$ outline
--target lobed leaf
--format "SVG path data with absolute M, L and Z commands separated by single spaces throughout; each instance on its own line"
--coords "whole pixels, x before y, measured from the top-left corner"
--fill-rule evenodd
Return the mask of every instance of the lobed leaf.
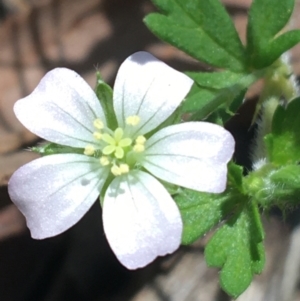
M 247 32 L 247 44 L 248 62 L 250 66 L 259 69 L 269 66 L 283 53 L 295 45 L 300 41 L 300 31 L 296 30 L 290 31 L 284 34 L 280 35 L 281 31 L 288 22 L 293 11 L 294 4 L 294 0 L 253 0 L 249 13 Z
M 224 7 L 219 0 L 208 0 L 204 1 L 198 0 L 153 0 L 153 2 L 162 13 L 153 13 L 147 16 L 144 20 L 150 30 L 161 39 L 182 50 L 198 60 L 202 61 L 214 66 L 240 72 L 245 70 L 246 62 L 245 51 L 232 21 Z
M 239 296 L 250 284 L 254 274 L 262 272 L 265 262 L 265 258 L 263 242 L 264 235 L 257 206 L 254 202 L 249 203 L 246 197 L 240 200 L 240 210 L 219 229 L 210 240 L 207 245 L 205 251 L 205 257 L 208 265 L 214 267 L 221 267 L 220 278 L 220 283 L 222 287 L 227 293 L 235 298 Z
M 182 244 L 190 244 L 210 230 L 222 221 L 226 222 L 219 228 L 206 246 L 205 253 L 206 260 L 209 266 L 222 268 L 220 275 L 220 282 L 223 289 L 232 296 L 236 297 L 242 293 L 249 285 L 255 273 L 260 273 L 264 267 L 265 259 L 263 243 L 264 234 L 257 206 L 255 202 L 249 202 L 248 196 L 244 192 L 243 173 L 243 168 L 231 162 L 228 166 L 228 183 L 226 191 L 220 194 L 215 194 L 201 193 L 194 191 L 185 189 L 175 197 L 176 202 L 180 210 L 184 226 L 182 240 Z
M 242 168 L 231 162 L 228 166 L 228 187 L 226 191 L 220 194 L 206 193 L 201 193 L 193 190 L 185 189 L 174 197 L 177 204 L 180 210 L 184 226 L 183 230 L 182 243 L 185 244 L 189 244 L 205 234 L 215 226 L 231 212 L 239 201 L 239 195 L 242 190 Z
M 182 244 L 189 245 L 205 234 L 217 224 L 219 223 L 221 219 L 231 211 L 235 204 L 235 200 L 232 200 L 231 196 L 227 193 L 217 194 L 196 192 L 196 191 L 186 189 L 174 198 L 179 208 L 183 222 Z
M 245 74 L 243 73 L 238 73 L 227 70 L 223 70 L 225 71 L 217 72 L 186 72 L 186 74 L 190 77 L 200 86 L 213 89 L 222 89 L 235 85 L 239 80 L 245 76 Z

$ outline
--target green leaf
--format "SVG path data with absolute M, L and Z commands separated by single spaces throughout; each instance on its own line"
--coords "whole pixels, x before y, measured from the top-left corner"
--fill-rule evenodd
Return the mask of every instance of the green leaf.
M 205 257 L 208 265 L 214 267 L 219 267 L 222 269 L 220 273 L 220 283 L 223 289 L 230 295 L 235 298 L 239 296 L 250 284 L 255 273 L 260 273 L 263 269 L 265 262 L 264 248 L 262 243 L 264 236 L 263 230 L 257 206 L 254 202 L 249 203 L 246 196 L 244 200 L 240 200 L 240 210 L 219 229 L 210 240 L 207 245 L 205 251 Z
M 97 83 L 95 91 L 98 98 L 104 111 L 107 124 L 110 129 L 115 129 L 117 126 L 117 122 L 113 107 L 113 91 L 111 87 L 103 81 L 103 80 L 99 72 L 97 72 Z
M 265 259 L 263 243 L 264 234 L 257 205 L 254 201 L 249 201 L 249 197 L 244 193 L 243 174 L 243 168 L 231 162 L 228 164 L 228 181 L 226 191 L 220 194 L 201 193 L 186 189 L 174 197 L 180 210 L 184 226 L 182 241 L 183 244 L 190 244 L 221 222 L 227 219 L 225 223 L 213 236 L 206 247 L 205 251 L 205 255 L 208 265 L 222 268 L 220 275 L 220 282 L 223 289 L 232 296 L 236 297 L 242 293 L 249 285 L 255 273 L 261 273 L 265 263 Z
M 269 161 L 276 165 L 284 165 L 288 164 L 299 163 L 300 159 L 300 136 L 299 132 L 300 124 L 300 96 L 292 101 L 288 105 L 286 109 L 282 106 L 278 106 L 274 114 L 272 125 L 272 133 L 267 135 L 265 138 L 266 147 Z
M 226 193 L 218 194 L 202 193 L 186 189 L 174 198 L 179 208 L 183 222 L 182 244 L 189 245 L 205 234 L 214 226 L 219 223 L 220 220 L 229 213 L 234 206 L 236 200 L 232 200 L 230 195 Z
M 214 66 L 240 72 L 245 70 L 246 60 L 244 48 L 240 40 L 233 23 L 222 4 L 217 0 L 152 0 L 162 13 L 153 13 L 147 16 L 144 20 L 150 30 L 161 39 L 184 51 L 196 59 L 207 63 Z
M 246 75 L 245 73 L 238 73 L 227 70 L 220 72 L 186 72 L 186 74 L 194 80 L 199 86 L 212 89 L 223 89 L 234 85 Z
M 275 60 L 279 58 L 282 54 L 290 49 L 296 45 L 300 42 L 300 30 L 292 30 L 280 35 L 272 41 L 271 40 L 262 57 L 266 61 L 261 65 L 262 67 L 271 65 Z
M 252 35 L 248 36 L 250 42 L 252 38 L 253 39 L 258 39 L 259 34 L 263 39 L 269 40 L 273 38 L 287 23 L 292 13 L 294 5 L 294 0 L 253 0 L 252 4 L 250 8 L 248 20 L 248 29 Z
M 185 189 L 179 194 L 174 197 L 177 204 L 180 210 L 184 226 L 182 240 L 182 244 L 190 244 L 206 233 L 216 225 L 231 212 L 239 201 L 239 195 L 242 188 L 242 168 L 231 162 L 228 167 L 228 186 L 226 192 L 219 194 L 207 193 L 203 193 L 187 189 Z
M 292 47 L 300 41 L 300 31 L 294 30 L 278 36 L 280 32 L 288 22 L 292 13 L 294 5 L 294 0 L 253 0 L 249 13 L 247 32 L 247 49 L 249 65 L 252 67 L 259 69 L 269 66 L 283 53 Z

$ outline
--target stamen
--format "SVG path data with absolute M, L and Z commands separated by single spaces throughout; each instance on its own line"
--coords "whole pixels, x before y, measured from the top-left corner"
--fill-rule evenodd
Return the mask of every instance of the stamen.
M 102 136 L 103 135 L 99 132 L 95 132 L 94 131 L 93 136 L 96 140 L 101 140 Z
M 141 144 L 136 144 L 135 146 L 134 144 L 133 151 L 139 153 L 144 151 L 145 150 L 145 146 Z
M 140 117 L 137 115 L 132 115 L 134 116 L 130 116 L 126 118 L 126 124 L 134 126 L 138 125 L 140 121 Z
M 137 145 L 138 144 L 141 144 L 142 145 L 146 142 L 146 138 L 143 136 L 141 135 L 137 137 L 135 141 Z
M 87 145 L 85 148 L 84 153 L 85 155 L 90 156 L 94 155 L 95 151 L 95 147 L 92 145 Z
M 104 128 L 104 123 L 99 119 L 95 119 L 93 123 L 93 124 L 95 128 L 100 130 Z
M 120 167 L 119 167 L 121 171 L 122 174 L 128 173 L 130 169 L 128 164 L 120 164 Z
M 117 165 L 113 165 L 111 168 L 111 171 L 114 176 L 120 176 L 122 173 L 121 169 Z
M 120 175 L 128 173 L 130 169 L 128 164 L 120 164 L 120 166 L 114 165 L 111 167 L 111 171 L 114 176 L 120 176 Z
M 103 156 L 100 158 L 100 163 L 102 166 L 106 166 L 110 164 L 110 162 L 108 158 L 109 157 Z

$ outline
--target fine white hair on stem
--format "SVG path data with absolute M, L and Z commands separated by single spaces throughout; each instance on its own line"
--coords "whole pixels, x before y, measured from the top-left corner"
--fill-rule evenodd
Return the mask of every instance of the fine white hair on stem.
M 271 132 L 271 126 L 272 122 L 273 114 L 278 104 L 278 101 L 276 97 L 270 99 L 262 105 L 261 114 L 256 123 L 257 127 L 254 139 L 250 148 L 250 156 L 252 164 L 252 169 L 254 170 L 258 169 L 266 163 L 266 150 L 265 145 L 263 139 L 266 134 Z M 270 114 L 265 114 L 267 110 Z
M 291 51 L 287 51 L 281 55 L 281 59 L 284 64 L 285 64 L 289 71 L 289 80 L 292 85 L 296 95 L 298 96 L 300 93 L 299 87 L 296 76 L 295 75 L 293 72 L 292 63 L 292 56 Z
M 266 152 L 265 145 L 263 140 L 265 135 L 271 132 L 272 122 L 273 116 L 275 111 L 281 100 L 278 95 L 270 95 L 269 99 L 265 99 L 263 103 L 262 102 L 261 114 L 256 123 L 257 124 L 257 128 L 254 141 L 251 147 L 251 155 L 252 168 L 255 170 L 259 168 L 267 162 L 266 157 Z M 292 67 L 290 63 L 291 57 L 290 51 L 288 51 L 280 56 L 280 60 L 284 65 L 286 69 L 286 85 L 290 87 L 292 91 L 293 96 L 289 95 L 290 99 L 285 99 L 285 103 L 290 101 L 293 97 L 299 96 L 300 92 L 296 77 L 293 72 Z

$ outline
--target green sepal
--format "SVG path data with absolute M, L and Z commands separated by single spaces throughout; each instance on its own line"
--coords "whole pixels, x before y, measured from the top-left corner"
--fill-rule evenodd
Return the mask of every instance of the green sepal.
M 219 0 L 151 0 L 157 6 L 161 13 L 153 13 L 147 16 L 144 21 L 150 30 L 161 39 L 182 50 L 198 60 L 202 61 L 214 66 L 240 72 L 245 70 L 246 60 L 245 51 L 232 21 L 224 7 Z
M 242 191 L 242 168 L 231 162 L 228 166 L 228 181 L 227 190 L 221 194 L 205 193 L 194 191 L 195 190 L 184 189 L 174 197 L 181 213 L 184 227 L 183 228 L 182 243 L 186 245 L 192 243 L 200 237 L 207 233 L 210 230 L 229 214 L 235 207 L 239 200 L 238 196 Z
M 271 194 L 273 197 L 273 203 L 279 206 L 285 208 L 281 205 L 286 205 L 289 207 L 294 205 L 298 205 L 300 201 L 300 165 L 287 165 L 274 172 L 270 176 L 270 182 L 268 182 L 269 194 L 269 199 Z
M 264 71 L 255 72 L 247 75 L 239 73 L 240 74 L 227 71 L 222 72 L 202 73 L 187 72 L 188 74 L 195 82 L 185 101 L 183 102 L 182 107 L 183 112 L 188 113 L 193 113 L 190 119 L 193 120 L 202 120 L 207 118 L 212 113 L 222 106 L 221 111 L 226 114 L 223 116 L 225 122 L 237 110 L 243 99 L 243 95 L 252 84 L 264 75 Z M 228 76 L 228 81 L 226 81 L 226 76 Z
M 279 187 L 280 191 L 285 191 L 286 198 L 288 195 L 292 195 L 295 197 L 299 199 L 300 197 L 300 166 L 298 165 L 288 165 L 282 167 L 275 171 L 271 173 L 270 178 L 271 183 L 273 183 L 275 187 Z M 276 199 L 276 190 L 274 194 L 274 195 Z
M 199 86 L 197 83 L 194 83 L 189 93 L 186 98 L 182 103 L 182 112 L 185 113 L 192 113 L 199 110 L 203 107 L 204 108 L 210 104 L 217 96 L 219 91 L 215 89 L 211 89 Z M 210 113 L 213 112 L 214 108 L 206 113 L 208 114 L 204 113 L 205 117 Z
M 103 80 L 99 71 L 96 74 L 97 78 L 97 82 L 95 91 L 98 98 L 100 102 L 105 115 L 106 120 L 108 128 L 113 129 L 117 128 L 117 121 L 114 110 L 113 105 L 113 91 L 111 87 L 106 83 Z
M 277 168 L 271 164 L 267 164 L 261 168 L 251 173 L 244 180 L 245 185 L 248 195 L 265 209 L 269 209 L 273 206 L 278 206 L 284 210 L 285 209 L 295 205 L 298 205 L 300 201 L 300 165 L 290 165 L 282 166 Z
M 288 22 L 292 13 L 294 6 L 294 0 L 253 0 L 249 13 L 247 32 L 247 46 L 248 62 L 249 66 L 258 69 L 264 68 L 271 65 L 274 61 L 280 57 L 280 55 L 295 45 L 300 41 L 300 31 L 296 30 L 290 31 L 280 35 L 280 32 Z
M 82 154 L 84 153 L 84 149 L 80 148 L 74 148 L 69 146 L 65 146 L 54 143 L 45 143 L 47 144 L 43 144 L 36 146 L 30 148 L 31 151 L 38 153 L 43 156 L 46 156 L 56 154 L 64 154 L 71 153 Z
M 227 187 L 228 187 L 235 190 L 241 192 L 239 193 L 244 194 L 243 181 L 243 167 L 238 165 L 231 161 L 231 162 L 228 163 L 227 185 Z
M 236 112 L 243 102 L 244 98 L 245 100 L 245 95 L 247 91 L 247 89 L 243 90 L 241 90 L 240 93 L 235 96 L 231 102 L 230 104 L 226 103 L 217 108 L 206 120 L 206 121 L 224 126 L 225 123 L 234 116 Z
M 267 152 L 268 161 L 276 165 L 296 164 L 300 162 L 300 136 L 299 132 L 300 124 L 300 97 L 293 99 L 286 107 L 282 106 L 278 106 L 274 114 L 272 122 L 272 132 L 264 138 L 266 146 Z
M 208 266 L 221 268 L 220 277 L 220 285 L 228 294 L 235 298 L 239 296 L 250 284 L 254 274 L 261 273 L 265 264 L 265 256 L 264 247 L 262 242 L 264 238 L 264 234 L 257 206 L 254 202 L 250 202 L 246 196 L 239 199 L 240 208 L 213 236 L 209 241 L 205 249 L 205 256 Z
M 182 110 L 182 106 L 179 106 L 171 116 L 170 116 L 163 122 L 157 127 L 151 131 L 146 134 L 145 135 L 145 136 L 147 139 L 153 135 L 155 133 L 161 129 L 165 128 L 165 127 L 177 124 L 181 122 L 182 122 L 182 114 L 183 114 Z

